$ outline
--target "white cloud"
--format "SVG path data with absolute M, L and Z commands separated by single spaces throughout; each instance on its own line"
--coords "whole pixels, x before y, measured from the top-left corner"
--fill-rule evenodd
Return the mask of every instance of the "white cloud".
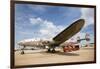
M 48 38 L 49 38 L 49 39 L 54 37 L 55 36 L 59 33 L 61 33 L 59 32 L 65 28 L 66 27 L 61 26 L 57 25 L 59 26 L 54 25 L 54 23 L 50 21 L 46 20 L 42 20 L 44 19 L 37 17 L 39 18 L 30 18 L 30 23 L 33 25 L 38 25 L 40 27 L 37 31 L 41 34 L 37 34 L 37 36 L 41 37 L 39 38 L 45 38 L 43 37 Z
M 82 8 L 81 11 L 82 15 L 81 18 L 85 19 L 85 26 L 83 27 L 86 27 L 90 25 L 90 24 L 94 24 L 94 9 L 92 8 Z
M 38 24 L 43 23 L 42 19 L 40 18 L 30 18 L 30 23 L 32 23 L 34 25 Z

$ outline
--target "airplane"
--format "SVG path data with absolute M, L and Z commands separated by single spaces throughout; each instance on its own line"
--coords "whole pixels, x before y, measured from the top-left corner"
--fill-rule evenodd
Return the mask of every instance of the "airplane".
M 81 30 L 85 23 L 85 20 L 84 19 L 80 19 L 78 20 L 73 23 L 68 27 L 66 28 L 61 32 L 53 38 L 51 39 L 53 40 L 34 40 L 36 41 L 30 40 L 23 40 L 19 42 L 18 43 L 19 46 L 23 46 L 24 47 L 20 50 L 22 50 L 21 53 L 21 54 L 25 54 L 24 53 L 25 46 L 26 47 L 29 46 L 27 47 L 34 46 L 32 47 L 36 46 L 38 47 L 41 46 L 48 46 L 48 47 L 47 51 L 50 52 L 54 53 L 55 51 L 56 53 L 55 48 L 59 46 L 61 46 L 59 45 L 65 42 L 65 41 L 69 39 Z

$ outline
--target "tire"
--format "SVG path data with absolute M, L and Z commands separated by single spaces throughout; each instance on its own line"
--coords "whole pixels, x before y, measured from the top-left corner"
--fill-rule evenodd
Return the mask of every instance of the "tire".
M 21 53 L 22 55 L 25 54 L 23 50 Z
M 53 48 L 52 53 L 55 53 L 55 49 L 54 50 Z
M 49 47 L 48 52 L 50 52 L 51 51 Z

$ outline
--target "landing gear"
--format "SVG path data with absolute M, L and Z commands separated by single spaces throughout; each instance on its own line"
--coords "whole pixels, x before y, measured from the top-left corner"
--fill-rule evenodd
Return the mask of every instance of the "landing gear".
M 20 50 L 22 50 L 21 53 L 22 55 L 26 53 L 24 51 L 25 47 L 24 45 L 23 48 Z
M 23 51 L 21 51 L 22 56 L 24 54 L 26 53 Z
M 51 51 L 49 47 L 48 52 L 50 52 Z
M 54 48 L 51 52 L 54 53 L 56 52 Z
M 53 50 L 51 47 L 50 49 L 49 47 L 48 52 L 53 53 L 55 53 L 56 52 L 54 47 Z

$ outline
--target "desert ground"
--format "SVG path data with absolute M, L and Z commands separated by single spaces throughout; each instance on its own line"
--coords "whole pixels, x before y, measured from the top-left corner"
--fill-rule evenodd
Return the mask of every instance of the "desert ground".
M 27 65 L 31 65 L 44 64 L 60 63 L 65 63 L 74 62 L 78 62 L 93 61 L 94 59 L 94 48 L 92 47 L 83 47 L 85 48 L 80 48 L 80 50 L 67 53 L 66 53 L 61 50 L 58 51 L 60 52 L 52 53 L 48 53 L 47 54 L 46 49 L 34 50 L 25 50 L 25 54 L 23 55 L 20 54 L 20 51 L 16 51 L 15 54 L 15 66 Z

